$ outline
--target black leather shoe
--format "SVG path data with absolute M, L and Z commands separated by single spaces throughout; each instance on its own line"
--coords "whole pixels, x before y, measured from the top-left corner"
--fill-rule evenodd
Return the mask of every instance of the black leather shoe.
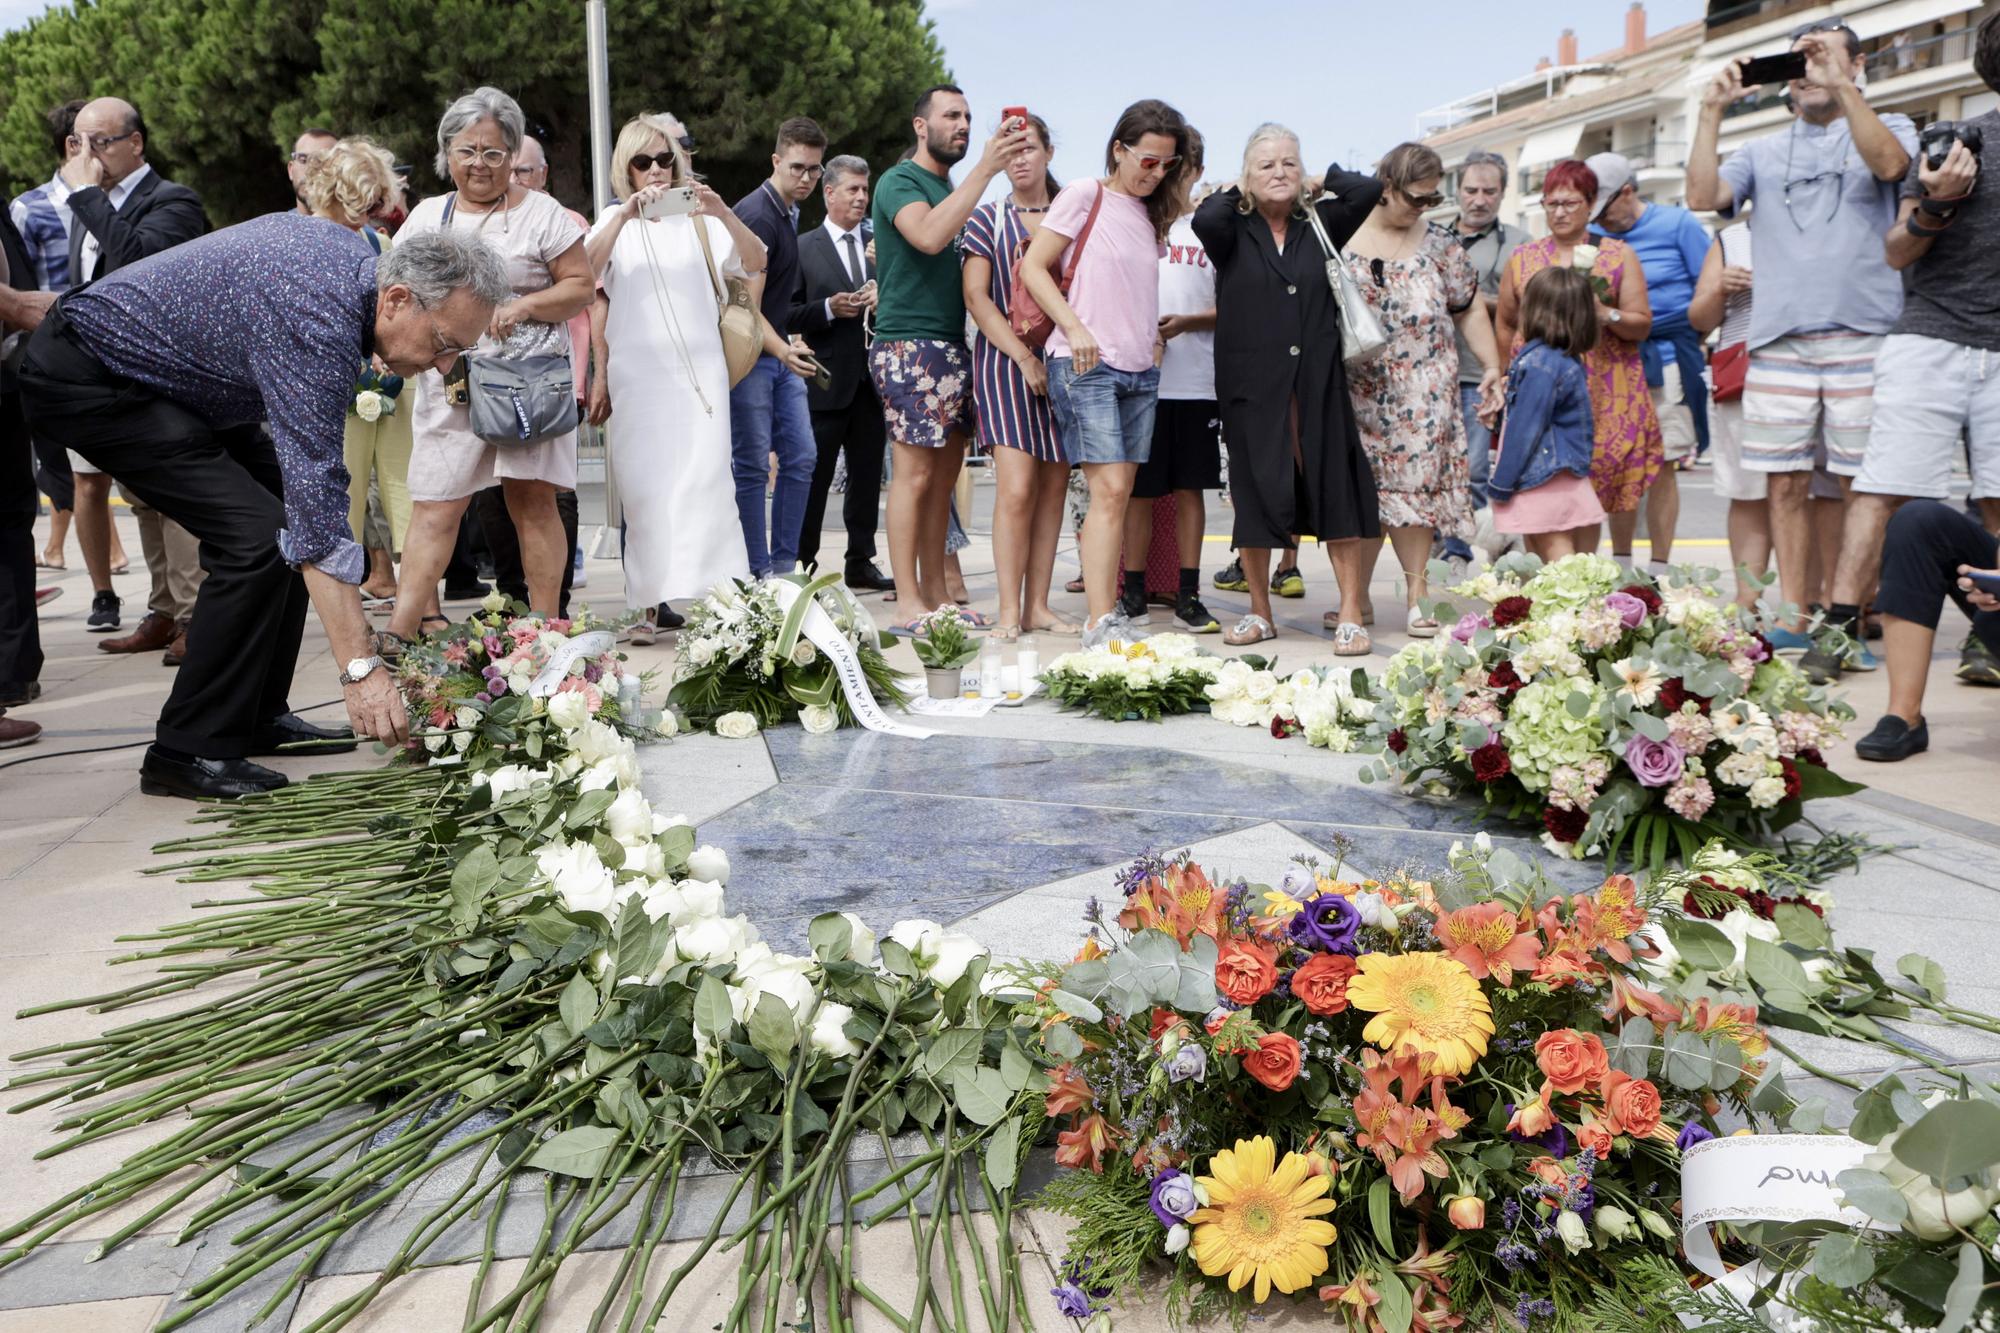
M 884 575 L 873 561 L 850 567 L 845 571 L 844 581 L 851 590 L 858 592 L 869 592 L 888 591 L 895 586 L 893 581 Z
M 1896 715 L 1884 715 L 1869 734 L 1856 742 L 1855 753 L 1862 759 L 1881 762 L 1897 762 L 1928 749 L 1928 730 L 1926 721 L 1920 719 L 1914 728 Z
M 147 750 L 140 772 L 140 789 L 144 794 L 192 799 L 231 799 L 277 789 L 286 785 L 288 780 L 283 774 L 244 759 L 174 758 L 162 754 L 156 744 Z
M 315 744 L 308 753 L 316 755 L 351 752 L 358 746 L 351 728 L 345 726 L 325 727 L 310 723 L 288 712 L 258 731 L 248 752 L 251 756 L 266 756 L 286 753 L 279 748 L 284 745 L 301 742 L 346 742 L 342 744 Z

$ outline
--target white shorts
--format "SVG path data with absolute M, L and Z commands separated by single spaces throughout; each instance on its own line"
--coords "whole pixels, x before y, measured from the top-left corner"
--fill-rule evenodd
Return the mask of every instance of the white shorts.
M 1670 360 L 1663 367 L 1663 384 L 1650 391 L 1662 431 L 1665 462 L 1671 463 L 1694 456 L 1697 444 L 1692 411 L 1683 401 L 1680 372 L 1677 364 Z
M 1784 336 L 1751 351 L 1742 400 L 1744 423 L 1742 456 L 1747 469 L 1768 473 L 1814 470 L 1818 457 L 1833 474 L 1850 477 L 1858 474 L 1869 439 L 1873 409 L 1874 364 L 1883 337 L 1831 330 Z
M 65 450 L 73 473 L 96 475 L 101 474 L 101 470 L 84 459 L 73 450 Z
M 2000 497 L 2000 352 L 1919 335 L 1889 335 L 1876 359 L 1875 413 L 1870 445 L 1854 486 L 1857 491 L 1913 498 L 1950 499 L 1954 465 L 1969 454 L 1972 498 Z
M 1732 501 L 1754 502 L 1766 500 L 1768 496 L 1768 474 L 1745 469 L 1742 457 L 1743 406 L 1740 400 L 1712 402 L 1710 416 L 1712 448 L 1711 452 L 1713 485 L 1716 496 Z

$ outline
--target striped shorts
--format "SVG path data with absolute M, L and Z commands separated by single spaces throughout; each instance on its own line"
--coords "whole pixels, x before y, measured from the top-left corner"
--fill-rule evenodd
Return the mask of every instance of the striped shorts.
M 1836 475 L 1851 477 L 1859 474 L 1869 437 L 1874 407 L 1874 364 L 1884 336 L 1835 330 L 1788 335 L 1751 351 L 1742 402 L 1742 460 L 1745 470 L 1766 473 L 1811 471 L 1823 441 L 1826 468 Z

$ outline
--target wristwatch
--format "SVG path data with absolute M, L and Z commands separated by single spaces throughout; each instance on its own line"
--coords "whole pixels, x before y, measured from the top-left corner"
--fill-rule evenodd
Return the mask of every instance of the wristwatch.
M 1622 312 L 1615 308 L 1609 312 L 1608 321 L 1613 324 L 1617 324 L 1622 322 Z
M 385 666 L 384 660 L 379 654 L 350 660 L 339 676 L 340 683 L 344 686 L 356 684 L 376 670 Z

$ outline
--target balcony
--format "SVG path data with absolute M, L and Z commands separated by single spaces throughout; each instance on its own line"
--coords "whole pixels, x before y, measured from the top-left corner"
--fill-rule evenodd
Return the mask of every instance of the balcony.
M 1656 139 L 1639 144 L 1615 149 L 1627 158 L 1638 172 L 1659 168 L 1679 169 L 1685 166 L 1687 141 Z M 1556 163 L 1545 163 L 1522 168 L 1517 172 L 1518 187 L 1523 196 L 1538 194 L 1549 169 Z
M 1870 88 L 1874 89 L 1891 79 L 1970 59 L 1974 29 L 1961 28 L 1913 38 L 1907 32 L 1863 42 L 1864 63 Z M 1781 104 L 1785 90 L 1784 85 L 1766 85 L 1756 95 L 1743 98 L 1724 110 L 1725 119 L 1755 113 Z

